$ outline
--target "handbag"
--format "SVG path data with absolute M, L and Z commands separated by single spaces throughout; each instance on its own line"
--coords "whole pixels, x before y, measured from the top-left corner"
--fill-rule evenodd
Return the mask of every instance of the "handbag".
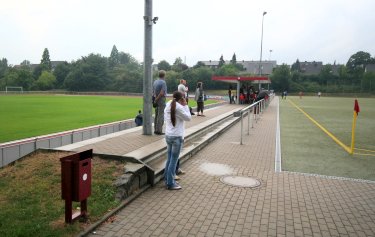
M 155 97 L 153 94 L 152 99 L 152 104 L 153 108 L 155 108 L 159 105 L 155 102 Z

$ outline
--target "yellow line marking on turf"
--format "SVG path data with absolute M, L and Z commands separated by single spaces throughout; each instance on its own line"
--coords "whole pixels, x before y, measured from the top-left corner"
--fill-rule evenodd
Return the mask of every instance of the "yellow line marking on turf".
M 308 118 L 317 126 L 322 130 L 330 137 L 339 145 L 346 151 L 350 154 L 351 153 L 351 149 L 342 142 L 326 129 L 315 120 L 308 114 L 298 106 L 291 100 L 289 98 L 288 102 L 290 103 L 306 116 Z
M 368 156 L 374 156 L 375 158 L 375 154 L 359 153 L 355 152 L 353 154 L 357 155 Z
M 373 153 L 375 153 L 375 150 L 369 150 L 365 149 L 355 148 L 355 150 L 365 151 Z

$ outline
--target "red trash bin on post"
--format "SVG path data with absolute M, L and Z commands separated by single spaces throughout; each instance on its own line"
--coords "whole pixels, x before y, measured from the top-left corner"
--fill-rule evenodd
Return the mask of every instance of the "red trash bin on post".
M 65 201 L 65 222 L 70 223 L 75 219 L 79 217 L 87 217 L 87 199 L 91 194 L 91 169 L 92 149 L 85 151 L 64 157 L 60 159 L 61 165 L 61 183 L 62 197 Z M 81 207 L 79 212 L 73 214 L 72 205 L 72 201 L 80 202 Z

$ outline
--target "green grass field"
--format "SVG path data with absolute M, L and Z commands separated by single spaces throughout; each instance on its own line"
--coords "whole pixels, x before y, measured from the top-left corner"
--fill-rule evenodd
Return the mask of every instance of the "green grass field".
M 131 118 L 135 117 L 139 109 L 142 109 L 142 99 L 133 97 L 86 96 L 52 95 L 14 95 L 10 96 L 0 96 L 0 142 L 4 142 L 19 139 L 68 130 Z
M 350 147 L 351 139 L 351 131 L 353 114 L 354 102 L 353 98 L 317 97 L 304 97 L 300 100 L 299 97 L 288 97 L 287 100 L 280 100 L 281 147 L 282 151 L 282 169 L 284 170 L 317 174 L 364 179 L 375 180 L 375 140 L 374 136 L 375 128 L 375 99 L 371 98 L 362 98 L 358 99 L 361 110 L 358 117 L 356 132 L 355 153 L 362 153 L 362 155 L 358 154 L 351 155 L 340 146 L 291 104 L 287 101 L 291 100 L 331 133 L 338 139 L 346 145 Z
M 90 126 L 133 118 L 138 114 L 138 110 L 143 108 L 143 97 L 109 96 L 89 96 L 55 95 L 2 95 L 0 98 L 0 143 L 15 140 L 58 132 L 80 128 Z M 205 104 L 215 103 L 217 101 L 209 100 Z M 192 100 L 189 104 L 194 107 L 196 102 Z

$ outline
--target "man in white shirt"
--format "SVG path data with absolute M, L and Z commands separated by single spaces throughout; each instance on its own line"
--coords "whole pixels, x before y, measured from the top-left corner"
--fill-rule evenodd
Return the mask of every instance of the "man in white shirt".
M 186 80 L 182 79 L 180 79 L 180 84 L 178 86 L 178 91 L 182 93 L 183 94 L 186 101 L 188 103 L 189 98 L 188 97 L 188 87 L 186 85 Z M 192 109 L 189 105 L 189 108 L 191 115 L 195 115 L 195 113 L 193 113 Z
M 187 92 L 188 90 L 186 86 L 186 80 L 182 79 L 180 79 L 180 84 L 178 86 L 178 91 L 182 93 L 183 94 L 185 99 L 186 99 Z

